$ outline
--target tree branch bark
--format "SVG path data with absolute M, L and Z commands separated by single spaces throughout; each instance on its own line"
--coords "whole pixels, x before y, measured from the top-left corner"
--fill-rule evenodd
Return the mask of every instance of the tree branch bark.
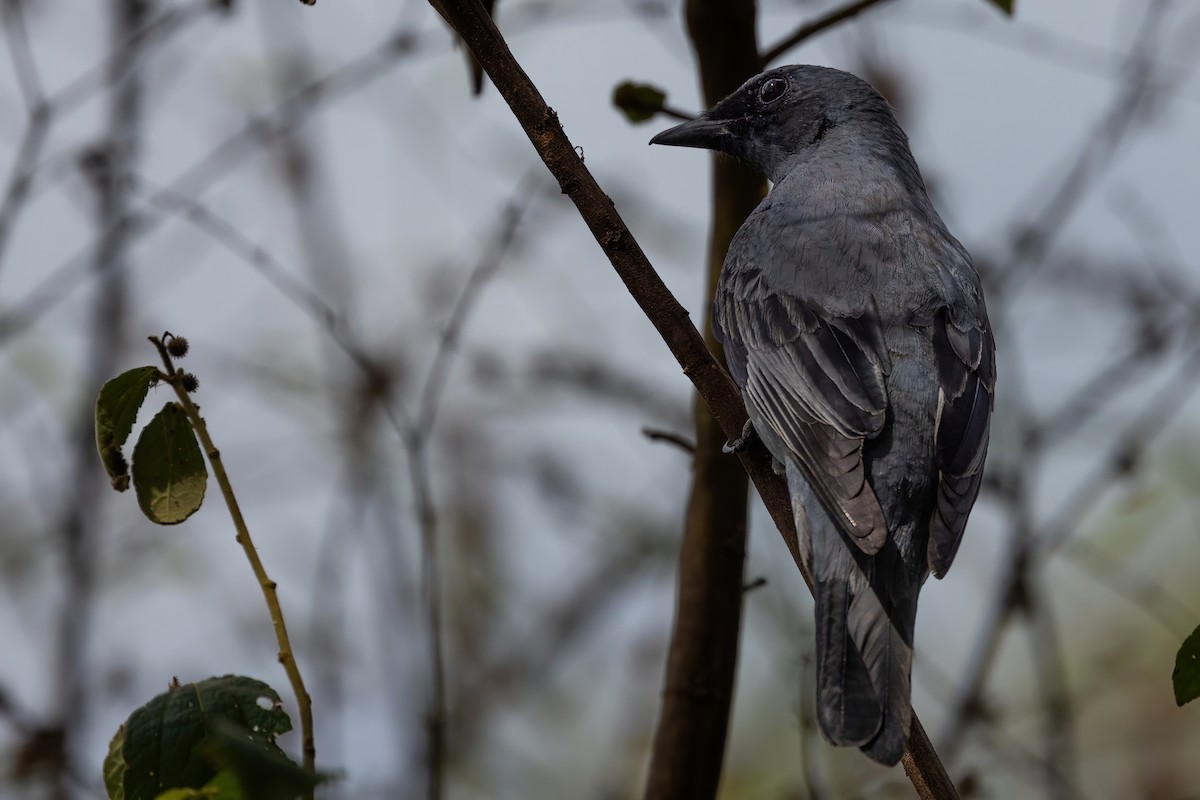
M 717 795 L 732 704 L 740 635 L 748 506 L 747 475 L 738 463 L 721 452 L 727 437 L 702 397 L 697 395 L 694 407 L 696 446 L 693 478 L 679 560 L 676 613 L 667 663 L 662 702 L 645 793 L 645 798 L 711 798 Z M 697 60 L 706 105 L 710 107 L 759 71 L 754 0 L 687 0 L 686 11 L 687 26 Z M 702 330 L 708 348 L 721 359 L 721 348 L 712 332 L 712 300 L 728 246 L 739 227 L 765 194 L 766 184 L 760 175 L 730 159 L 713 157 L 711 182 L 712 216 Z
M 623 282 L 704 399 L 724 436 L 730 439 L 738 437 L 747 418 L 738 390 L 713 356 L 685 310 L 671 294 L 561 128 L 556 116 L 516 61 L 496 27 L 477 0 L 439 0 L 443 15 L 478 59 L 523 128 L 542 160 L 576 207 Z M 811 580 L 802 564 L 788 494 L 783 479 L 773 473 L 768 453 L 758 441 L 737 456 L 754 484 L 810 588 Z M 909 744 L 902 763 L 922 800 L 957 798 L 956 792 L 915 714 Z

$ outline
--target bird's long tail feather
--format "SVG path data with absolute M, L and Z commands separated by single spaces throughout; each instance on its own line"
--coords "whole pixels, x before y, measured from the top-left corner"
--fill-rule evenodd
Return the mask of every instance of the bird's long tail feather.
M 821 513 L 807 521 L 808 545 L 805 553 L 815 582 L 817 702 L 818 721 L 825 736 L 835 745 L 860 747 L 871 759 L 890 765 L 899 761 L 905 749 L 912 714 L 910 702 L 910 672 L 918 586 L 904 586 L 905 569 L 892 539 L 876 556 L 868 556 L 849 545 L 833 524 Z M 799 508 L 801 499 L 811 496 L 797 470 L 788 464 L 788 477 L 794 504 Z

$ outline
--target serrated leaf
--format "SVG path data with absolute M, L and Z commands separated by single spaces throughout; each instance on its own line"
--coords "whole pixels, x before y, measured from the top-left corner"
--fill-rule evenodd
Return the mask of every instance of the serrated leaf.
M 214 795 L 221 800 L 240 800 L 228 778 L 221 782 L 212 780 L 219 773 L 213 762 L 214 741 L 209 734 L 217 720 L 225 720 L 244 730 L 244 735 L 266 749 L 286 758 L 274 743 L 276 736 L 291 730 L 291 721 L 281 708 L 279 695 L 267 684 L 243 676 L 223 676 L 172 688 L 133 712 L 115 736 L 105 763 L 105 783 L 111 800 L 154 800 L 170 789 L 214 786 L 226 793 Z M 113 786 L 121 787 L 121 794 L 113 794 Z
M 648 121 L 662 111 L 666 98 L 666 93 L 654 86 L 626 81 L 615 87 L 612 96 L 613 105 L 625 114 L 628 120 L 636 124 Z
M 1175 666 L 1172 676 L 1175 697 L 1177 705 L 1181 706 L 1200 697 L 1200 625 L 1183 642 L 1177 654 Z
M 115 488 L 119 491 L 127 490 L 129 484 L 128 469 L 121 450 L 130 434 L 140 408 L 157 373 L 156 368 L 148 366 L 129 370 L 104 384 L 97 398 L 95 417 L 96 441 L 101 460 Z
M 1015 0 L 986 0 L 1009 16 L 1012 16 L 1014 12 Z
M 184 411 L 175 402 L 168 402 L 142 432 L 134 449 L 132 476 L 139 505 L 148 518 L 160 525 L 179 524 L 200 508 L 204 497 L 207 480 L 207 469 L 195 435 Z

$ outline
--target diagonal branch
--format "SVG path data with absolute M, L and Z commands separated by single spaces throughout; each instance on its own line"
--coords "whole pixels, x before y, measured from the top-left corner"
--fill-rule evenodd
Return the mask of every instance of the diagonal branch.
M 788 51 L 802 43 L 809 38 L 854 16 L 876 5 L 886 2 L 886 0 L 856 0 L 856 1 L 830 12 L 819 18 L 803 24 L 790 35 L 765 51 L 760 58 L 760 66 L 764 68 Z
M 555 115 L 513 56 L 496 27 L 477 0 L 441 0 L 446 18 L 477 58 L 527 134 L 537 152 L 576 207 L 628 290 L 652 323 L 711 410 L 717 423 L 729 439 L 737 438 L 748 416 L 732 380 L 712 356 L 684 307 L 671 294 L 561 128 Z M 810 587 L 812 581 L 802 566 L 790 504 L 784 480 L 772 471 L 766 450 L 759 444 L 738 455 Z M 957 798 L 957 794 L 915 714 L 908 749 L 904 757 L 905 770 L 921 798 Z

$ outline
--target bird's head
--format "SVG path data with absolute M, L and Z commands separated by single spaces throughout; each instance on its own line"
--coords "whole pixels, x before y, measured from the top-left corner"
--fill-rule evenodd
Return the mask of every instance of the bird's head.
M 907 155 L 907 143 L 886 100 L 867 83 L 847 72 L 819 66 L 795 65 L 773 69 L 752 78 L 710 110 L 688 121 L 657 134 L 649 143 L 709 149 L 723 152 L 743 161 L 777 182 L 796 165 L 811 158 L 818 148 L 831 142 L 841 146 L 878 141 L 886 152 L 894 142 Z

